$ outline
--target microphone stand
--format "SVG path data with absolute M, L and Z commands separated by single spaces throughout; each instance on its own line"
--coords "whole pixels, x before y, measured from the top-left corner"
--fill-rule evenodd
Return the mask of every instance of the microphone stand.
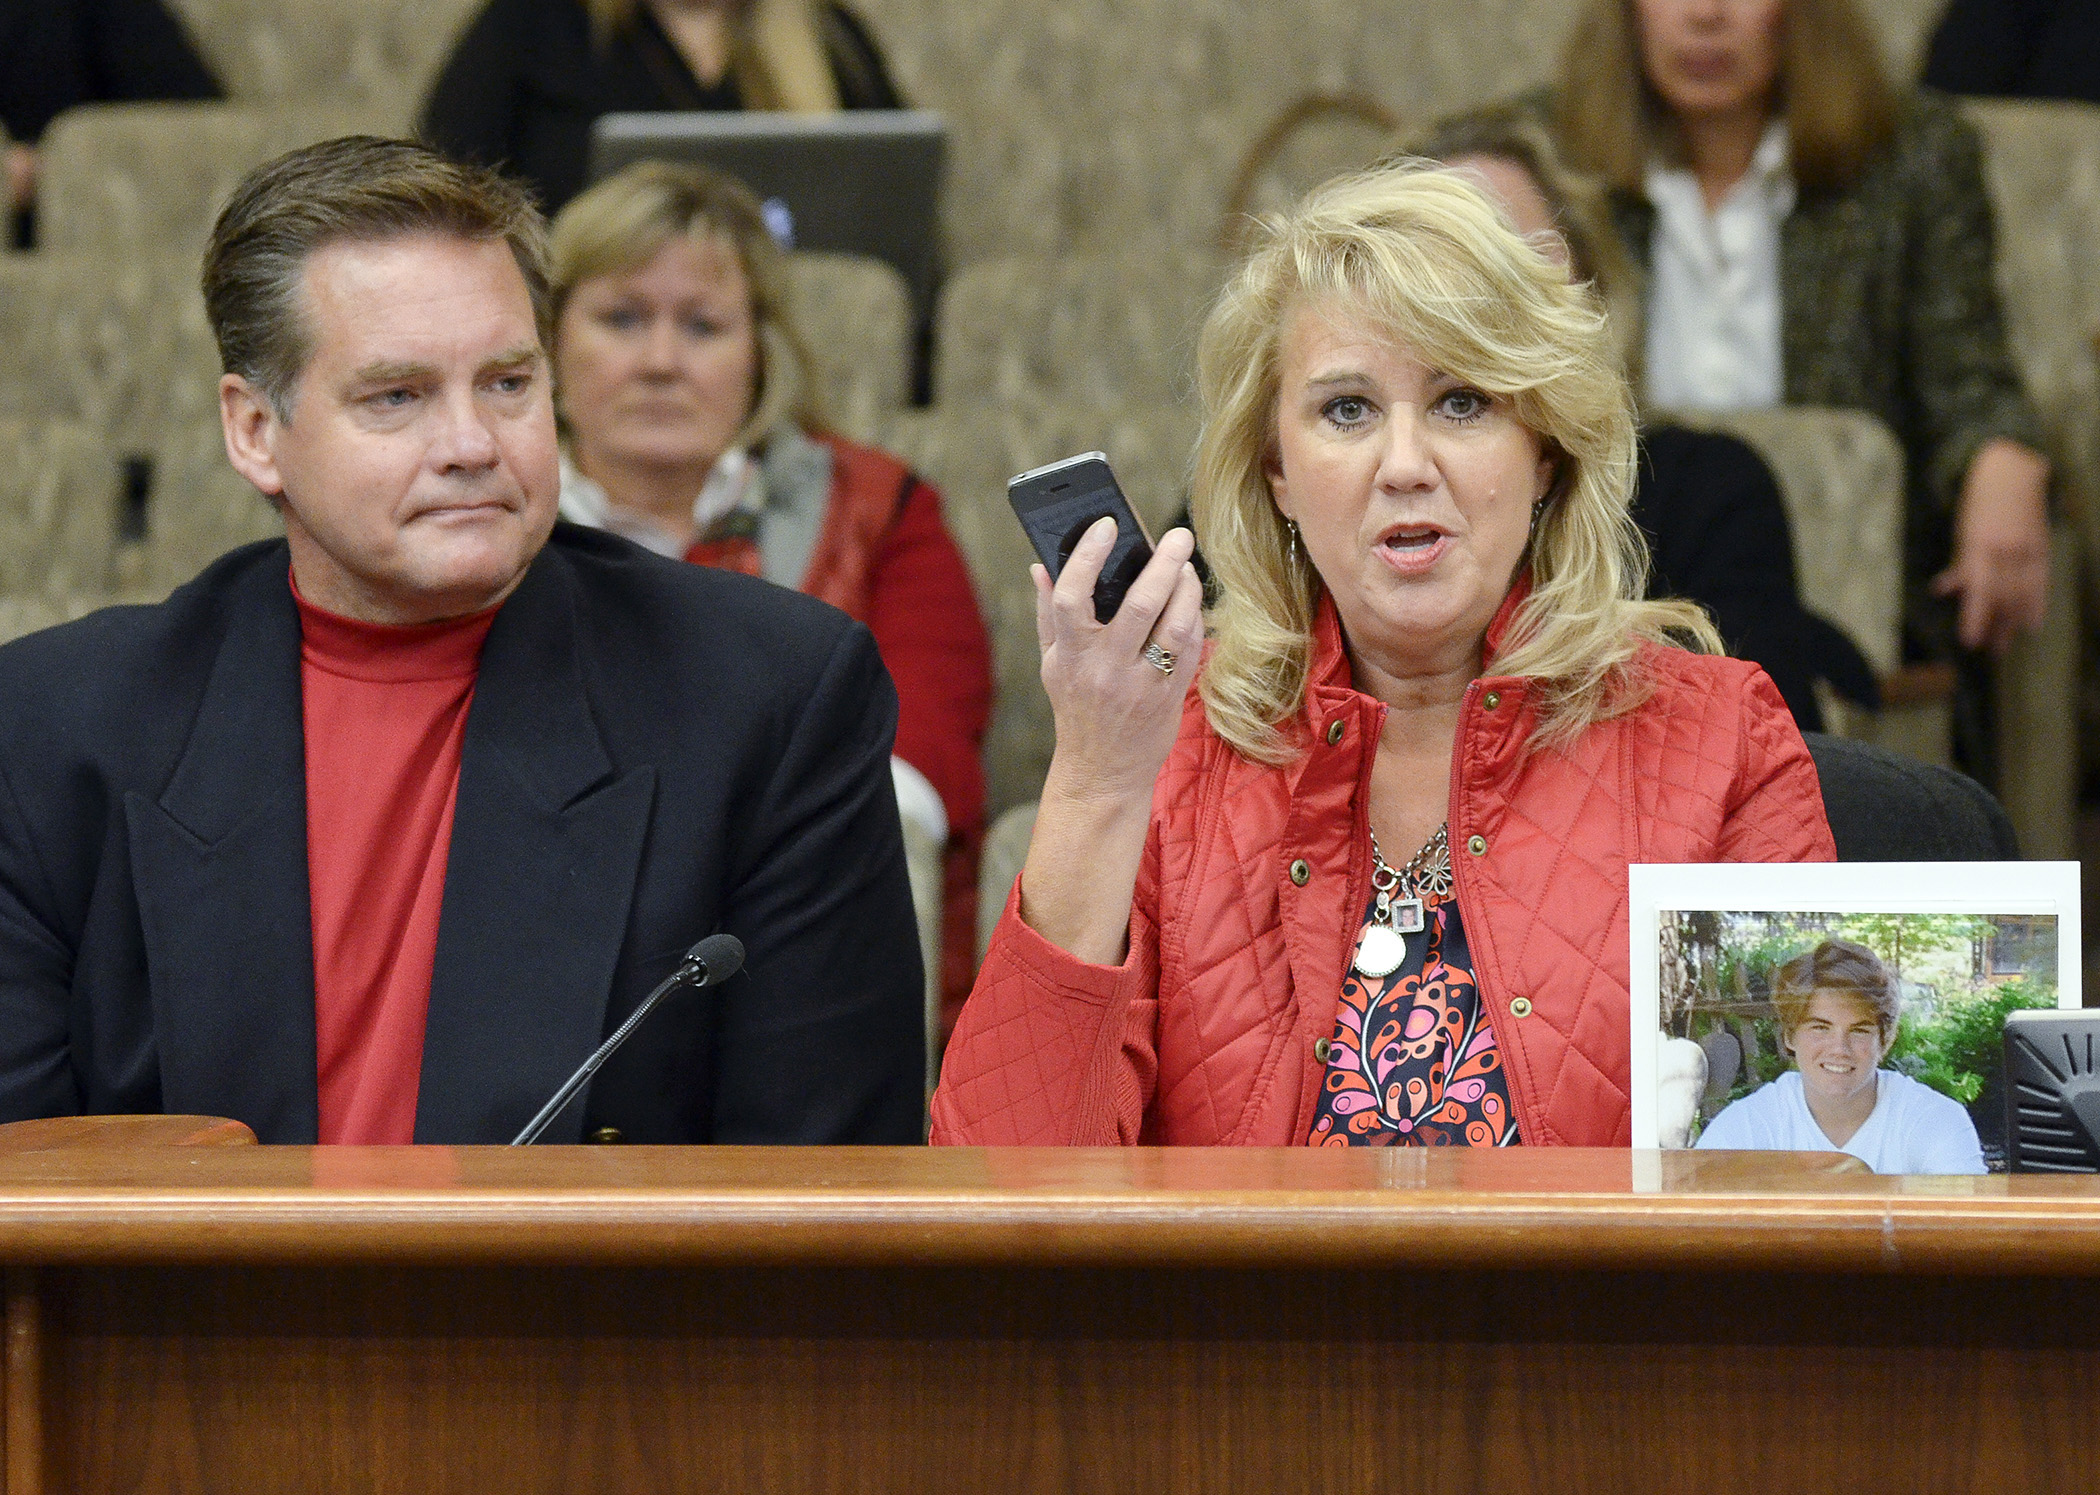
M 677 969 L 651 992 L 622 1025 L 592 1053 L 512 1141 L 512 1147 L 533 1144 L 602 1065 L 670 992 L 682 987 L 703 988 L 727 978 L 741 967 L 744 952 L 741 943 L 730 935 L 716 935 L 702 941 L 687 953 Z

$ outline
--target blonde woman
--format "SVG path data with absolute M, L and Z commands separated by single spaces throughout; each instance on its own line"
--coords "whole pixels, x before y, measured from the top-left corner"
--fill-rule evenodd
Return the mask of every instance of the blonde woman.
M 1195 521 L 1223 589 L 1207 657 L 1187 530 L 1169 531 L 1114 620 L 1094 623 L 1089 592 L 1110 537 L 1084 540 L 1054 586 L 1038 573 L 1039 627 L 1058 740 L 1026 866 L 948 1051 L 934 1111 L 934 1139 L 948 1143 L 1625 1144 L 1629 1139 L 1627 862 L 1829 860 L 1834 855 L 1813 767 L 1777 693 L 1756 666 L 1711 655 L 1713 630 L 1689 604 L 1640 601 L 1641 543 L 1626 514 L 1635 463 L 1633 407 L 1598 306 L 1560 264 L 1515 234 L 1471 178 L 1417 165 L 1341 178 L 1262 227 L 1203 330 L 1197 365 L 1206 418 L 1193 479 Z
M 852 11 L 828 0 L 489 0 L 455 48 L 424 106 L 419 127 L 424 139 L 453 155 L 494 165 L 532 184 L 550 215 L 584 188 L 590 128 L 599 115 L 614 112 L 744 109 L 820 113 L 846 108 L 898 108 L 902 104 L 874 38 Z

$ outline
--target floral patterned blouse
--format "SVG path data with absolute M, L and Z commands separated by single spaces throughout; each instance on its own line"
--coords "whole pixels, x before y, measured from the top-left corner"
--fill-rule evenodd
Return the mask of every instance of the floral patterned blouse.
M 1322 1089 L 1307 1145 L 1504 1146 L 1520 1141 L 1496 1038 L 1478 995 L 1456 897 L 1424 895 L 1425 930 L 1406 937 L 1406 959 L 1384 978 L 1369 978 L 1351 967 L 1345 977 Z M 1371 924 L 1376 893 L 1364 919 Z

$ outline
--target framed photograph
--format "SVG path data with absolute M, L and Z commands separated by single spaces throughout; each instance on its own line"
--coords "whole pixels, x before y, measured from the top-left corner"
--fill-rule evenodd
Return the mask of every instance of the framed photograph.
M 1635 1148 L 1715 1147 L 1849 1152 L 1877 1172 L 1936 1174 L 2000 1172 L 2005 1166 L 2002 1046 L 2006 1014 L 2026 1008 L 2078 1008 L 2082 1002 L 2079 863 L 2010 862 L 1636 865 L 1630 868 L 1632 1127 Z

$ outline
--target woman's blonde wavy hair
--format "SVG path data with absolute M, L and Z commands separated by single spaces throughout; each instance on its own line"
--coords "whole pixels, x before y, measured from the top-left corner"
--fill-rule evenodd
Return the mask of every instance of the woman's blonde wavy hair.
M 1211 726 L 1247 758 L 1286 762 L 1303 746 L 1286 727 L 1303 708 L 1321 580 L 1275 507 L 1266 475 L 1276 453 L 1281 329 L 1293 306 L 1319 302 L 1378 327 L 1422 362 L 1508 402 L 1516 418 L 1542 441 L 1557 470 L 1525 551 L 1533 589 L 1510 621 L 1493 672 L 1543 681 L 1535 746 L 1566 742 L 1592 723 L 1635 705 L 1643 693 L 1631 664 L 1647 642 L 1720 650 L 1707 616 L 1690 602 L 1643 600 L 1648 560 L 1644 539 L 1628 514 L 1637 464 L 1634 407 L 1600 303 L 1561 266 L 1513 232 L 1488 196 L 1464 174 L 1410 160 L 1339 178 L 1313 191 L 1291 211 L 1257 220 L 1250 251 L 1210 312 L 1198 346 L 1198 384 L 1205 417 L 1194 463 L 1191 512 L 1222 594 L 1210 620 L 1216 644 L 1199 684 Z

